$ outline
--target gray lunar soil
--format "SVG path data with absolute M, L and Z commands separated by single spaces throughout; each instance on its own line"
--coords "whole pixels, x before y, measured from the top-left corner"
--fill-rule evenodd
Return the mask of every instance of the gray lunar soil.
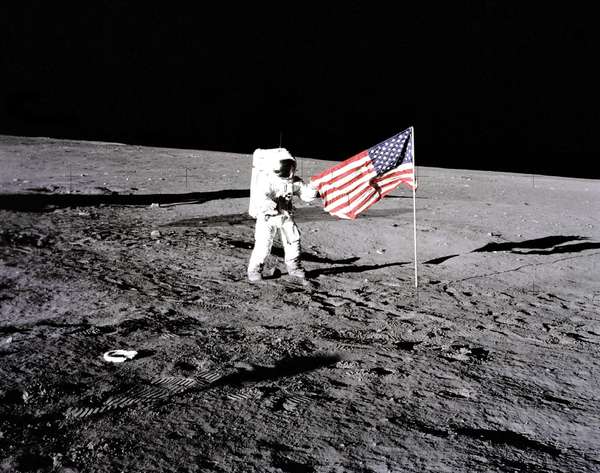
M 600 471 L 600 182 L 592 180 L 418 167 L 419 186 L 416 199 L 419 285 L 414 289 L 412 192 L 402 187 L 354 221 L 341 221 L 324 213 L 319 202 L 297 204 L 297 221 L 302 233 L 303 258 L 311 281 L 306 285 L 288 278 L 278 244 L 269 261 L 270 277 L 258 284 L 248 284 L 245 273 L 253 242 L 254 221 L 247 215 L 251 155 L 0 136 L 0 472 L 595 472 Z M 298 169 L 303 179 L 330 166 L 330 161 L 300 158 Z M 120 364 L 104 360 L 104 352 L 121 349 L 138 352 Z

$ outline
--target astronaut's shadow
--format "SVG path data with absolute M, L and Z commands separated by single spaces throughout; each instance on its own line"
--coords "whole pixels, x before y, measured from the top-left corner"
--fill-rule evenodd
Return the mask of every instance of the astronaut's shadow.
M 282 359 L 272 366 L 251 365 L 248 369 L 241 369 L 219 380 L 215 385 L 222 385 L 239 386 L 250 382 L 273 381 L 279 379 L 298 375 L 326 367 L 336 363 L 341 360 L 341 356 L 334 353 L 319 353 L 305 356 L 298 356 Z
M 359 257 L 353 257 L 341 259 L 333 259 L 306 252 L 302 252 L 300 256 L 302 261 L 326 264 L 351 264 L 359 260 Z M 236 248 L 248 249 L 251 250 L 255 246 L 251 242 L 240 240 L 231 240 L 227 239 L 226 242 L 230 245 Z M 271 251 L 271 255 L 281 259 L 284 259 L 284 250 L 279 246 L 273 245 Z
M 349 265 L 359 260 L 361 257 L 353 257 L 342 259 L 333 259 L 309 253 L 301 252 L 300 258 L 302 261 L 318 263 L 329 264 L 340 264 Z M 273 255 L 284 259 L 284 252 L 282 248 L 277 247 L 273 247 L 271 253 Z
M 306 271 L 306 276 L 309 278 L 315 278 L 322 275 L 333 275 L 347 273 L 358 273 L 396 266 L 400 266 L 412 264 L 411 262 L 396 262 L 394 263 L 389 263 L 378 265 L 352 265 L 341 267 L 336 267 L 320 268 Z

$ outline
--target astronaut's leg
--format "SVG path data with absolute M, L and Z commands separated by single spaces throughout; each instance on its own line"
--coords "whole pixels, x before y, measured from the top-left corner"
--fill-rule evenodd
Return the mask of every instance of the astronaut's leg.
M 259 216 L 256 221 L 255 232 L 255 245 L 250 258 L 248 266 L 248 278 L 251 282 L 260 281 L 262 278 L 262 271 L 264 263 L 271 250 L 274 236 L 277 228 L 269 223 L 269 221 L 262 216 Z
M 284 250 L 286 267 L 290 276 L 297 277 L 303 279 L 306 277 L 300 258 L 300 233 L 294 221 L 290 217 L 281 227 L 281 237 Z

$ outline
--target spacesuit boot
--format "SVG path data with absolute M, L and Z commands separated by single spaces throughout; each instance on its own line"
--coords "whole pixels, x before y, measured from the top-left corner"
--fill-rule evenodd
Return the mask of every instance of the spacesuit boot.
M 262 269 L 262 265 L 258 266 L 260 267 L 253 268 L 251 269 L 249 268 L 247 273 L 249 282 L 259 282 L 263 280 Z
M 287 269 L 289 276 L 294 277 L 300 279 L 306 279 L 306 273 L 301 264 L 300 259 L 289 262 L 286 262 Z

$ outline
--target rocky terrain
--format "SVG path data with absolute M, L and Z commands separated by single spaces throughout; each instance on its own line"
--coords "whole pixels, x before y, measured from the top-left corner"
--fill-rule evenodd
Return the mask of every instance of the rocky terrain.
M 297 216 L 310 283 L 304 285 L 287 277 L 279 246 L 269 261 L 270 277 L 260 284 L 248 284 L 244 273 L 253 243 L 253 221 L 247 214 L 251 161 L 248 155 L 3 136 L 0 145 L 0 472 L 464 472 L 591 472 L 600 471 L 600 182 L 592 180 L 420 167 L 417 197 L 418 289 L 414 287 L 412 193 L 400 188 L 355 221 L 340 221 L 322 212 L 319 202 L 298 205 Z M 300 158 L 299 171 L 304 179 L 332 164 L 326 160 Z M 102 357 L 111 350 L 133 350 L 136 356 L 118 364 Z

